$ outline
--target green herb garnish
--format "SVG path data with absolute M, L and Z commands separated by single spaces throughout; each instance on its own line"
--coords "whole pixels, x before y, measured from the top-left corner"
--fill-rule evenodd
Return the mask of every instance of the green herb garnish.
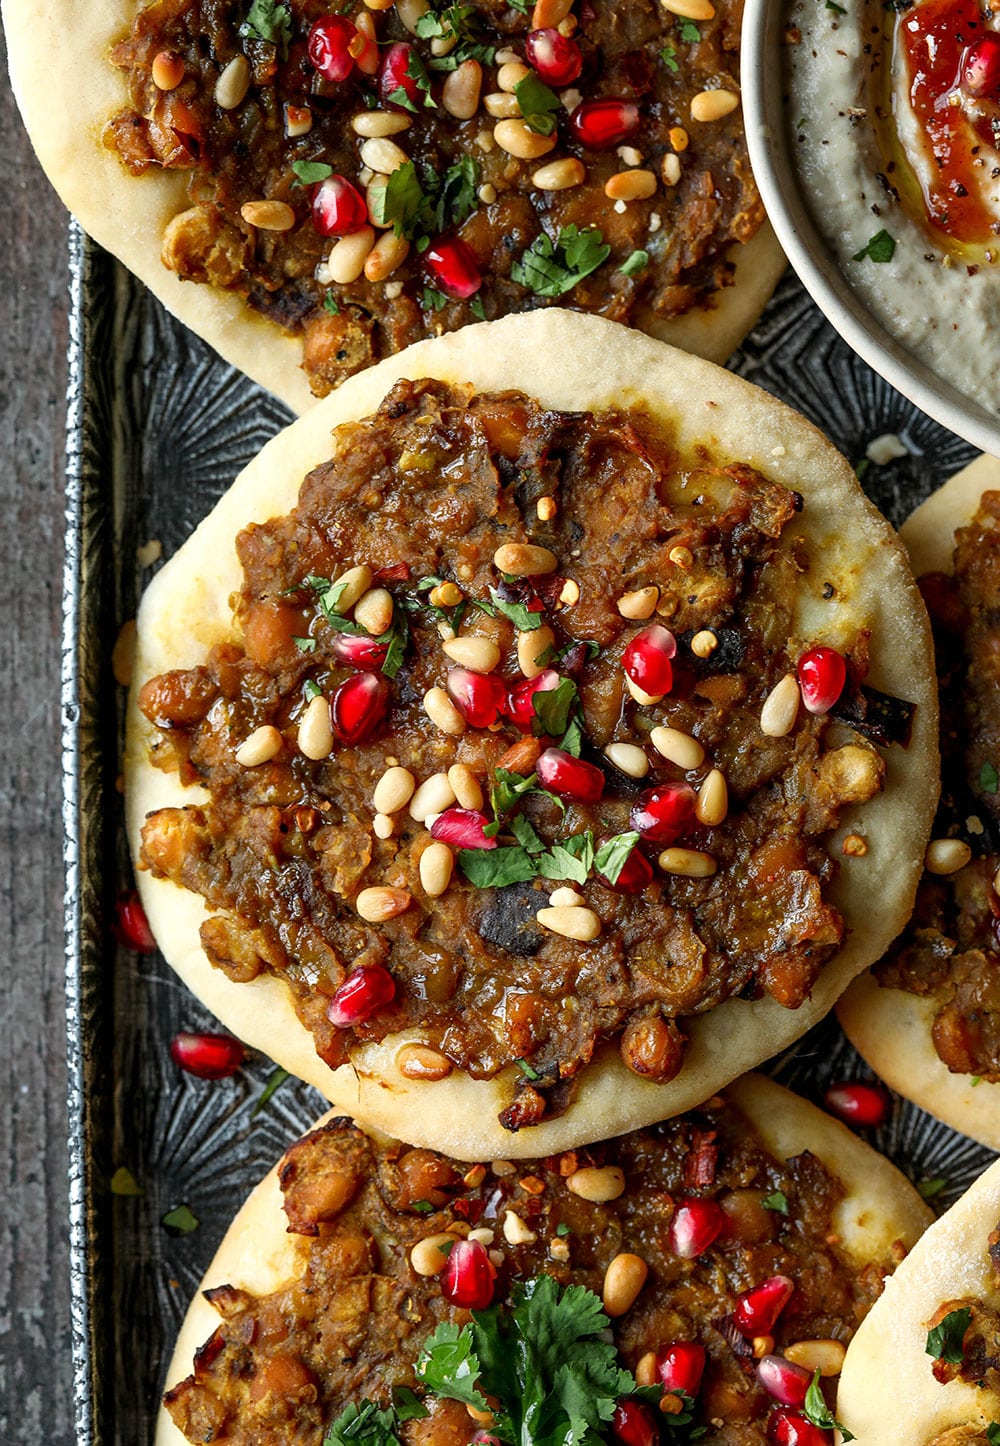
M 317 647 L 317 639 L 310 637 L 293 635 L 292 640 L 295 646 L 300 653 L 310 654 L 315 652 Z
M 246 18 L 239 28 L 239 33 L 243 38 L 259 40 L 277 45 L 282 60 L 287 59 L 289 43 L 292 35 L 292 17 L 287 7 L 278 0 L 254 0 Z
M 304 694 L 307 702 L 310 702 L 316 698 L 322 696 L 322 690 L 314 680 L 310 679 L 306 679 L 303 686 L 304 690 Z
M 1000 1423 L 992 1422 L 987 1427 L 986 1433 L 987 1439 L 991 1446 L 1000 1446 Z
M 161 1218 L 161 1223 L 169 1232 L 180 1235 L 190 1234 L 198 1229 L 201 1222 L 187 1204 L 181 1204 L 164 1214 Z
M 127 1167 L 123 1166 L 115 1170 L 109 1183 L 111 1193 L 116 1196 L 140 1198 L 146 1195 L 143 1187 L 139 1185 L 131 1171 Z
M 864 247 L 853 255 L 853 260 L 858 261 L 867 258 L 876 263 L 884 264 L 891 261 L 896 247 L 896 240 L 883 228 L 872 236 Z M 826 0 L 829 5 L 831 0 Z
M 762 1199 L 760 1203 L 764 1209 L 787 1216 L 789 1212 L 787 1196 L 781 1190 L 777 1190 L 766 1197 Z
M 985 794 L 996 795 L 1000 786 L 1000 776 L 992 762 L 987 761 L 982 764 L 979 776 L 979 787 Z
M 624 275 L 630 277 L 641 273 L 646 267 L 650 261 L 649 253 L 644 250 L 634 250 L 624 263 L 618 269 Z
M 856 1440 L 855 1436 L 834 1417 L 827 1404 L 819 1384 L 820 1372 L 816 1370 L 806 1395 L 803 1413 L 807 1420 L 821 1429 L 838 1430 L 844 1443 Z
M 535 878 L 537 873 L 536 865 L 526 849 L 519 846 L 501 846 L 494 850 L 470 849 L 460 849 L 457 853 L 458 864 L 466 878 L 477 888 L 503 887 L 512 883 L 527 882 Z
M 946 1188 L 948 1181 L 943 1177 L 938 1177 L 933 1179 L 929 1179 L 919 1182 L 916 1187 L 919 1193 L 924 1200 L 929 1200 L 934 1198 Z
M 540 296 L 556 297 L 563 295 L 598 268 L 610 256 L 611 248 L 604 240 L 602 232 L 596 227 L 580 229 L 574 224 L 561 229 L 555 244 L 547 234 L 541 234 L 513 265 L 511 271 L 512 279 Z
M 325 294 L 323 304 L 324 310 L 331 315 L 335 316 L 340 314 L 340 307 L 331 290 L 328 289 Z
M 318 161 L 302 161 L 293 161 L 291 168 L 297 178 L 292 187 L 318 184 L 333 174 L 333 168 L 329 164 Z
M 825 8 L 834 12 L 839 15 L 843 15 L 847 14 L 847 10 L 836 2 L 836 0 L 825 0 Z
M 533 713 L 532 730 L 536 736 L 562 737 L 567 731 L 571 716 L 578 699 L 577 685 L 572 679 L 563 677 L 554 689 L 537 691 L 532 698 Z
M 426 311 L 439 312 L 450 302 L 448 296 L 436 288 L 424 286 L 421 297 L 421 307 Z
M 251 1119 L 255 1118 L 266 1106 L 276 1092 L 289 1077 L 289 1072 L 283 1068 L 277 1066 L 271 1073 L 264 1088 L 251 1113 Z
M 351 1403 L 331 1425 L 323 1441 L 323 1446 L 402 1446 L 395 1429 L 399 1418 L 393 1409 L 381 1409 L 370 1401 L 364 1401 L 360 1407 Z
M 427 168 L 419 176 L 414 162 L 409 161 L 396 168 L 389 177 L 386 185 L 373 191 L 372 210 L 375 221 L 384 226 L 391 225 L 396 235 L 414 241 L 418 250 L 426 249 L 430 236 L 448 228 L 460 226 L 477 207 L 477 175 L 474 159 L 465 156 L 448 167 L 440 177 Z
M 961 1365 L 964 1359 L 963 1339 L 971 1321 L 972 1311 L 966 1306 L 947 1313 L 939 1324 L 928 1332 L 925 1347 L 926 1353 L 933 1358 L 952 1364 Z
M 701 38 L 701 33 L 698 24 L 688 18 L 683 18 L 679 28 L 681 39 L 690 44 L 696 44 L 700 42 Z
M 668 45 L 659 50 L 660 58 L 671 72 L 676 73 L 679 71 L 679 64 L 676 58 L 676 49 L 672 46 Z
M 540 1074 L 524 1058 L 518 1058 L 513 1062 L 523 1077 L 531 1081 L 536 1081 L 541 1078 Z
M 525 123 L 532 131 L 545 136 L 551 135 L 556 125 L 556 117 L 560 107 L 559 96 L 542 82 L 533 70 L 513 88 Z
M 415 33 L 422 39 L 457 39 L 446 56 L 434 57 L 429 63 L 429 69 L 439 72 L 453 71 L 467 59 L 475 59 L 492 66 L 496 48 L 482 41 L 476 7 L 471 5 L 453 4 L 444 8 L 439 14 L 429 10 L 416 21 Z
M 555 881 L 568 881 L 580 884 L 585 883 L 595 858 L 595 848 L 593 834 L 589 829 L 578 834 L 556 842 L 538 859 L 537 870 L 542 877 Z
M 423 62 L 415 48 L 410 48 L 405 76 L 413 82 L 417 90 L 423 97 L 423 108 L 436 108 L 436 103 L 431 95 L 431 82 Z M 418 107 L 410 97 L 405 87 L 400 85 L 387 95 L 387 100 L 414 114 L 418 114 Z
M 613 885 L 617 882 L 626 863 L 639 839 L 639 834 L 635 831 L 627 831 L 614 836 L 605 841 L 596 852 L 594 859 L 594 870 Z
M 572 1233 L 570 1227 L 564 1222 L 559 1222 L 556 1227 L 555 1234 L 560 1237 L 566 1237 Z

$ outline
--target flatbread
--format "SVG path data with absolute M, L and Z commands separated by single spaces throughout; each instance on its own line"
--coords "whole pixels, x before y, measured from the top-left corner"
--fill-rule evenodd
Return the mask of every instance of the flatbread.
M 1000 1394 L 955 1380 L 943 1386 L 934 1379 L 931 1359 L 926 1353 L 927 1323 L 945 1301 L 967 1297 L 996 1300 L 996 1288 L 989 1283 L 987 1238 L 1000 1219 L 1000 1165 L 999 1161 L 987 1170 L 956 1204 L 930 1228 L 885 1286 L 885 1292 L 869 1313 L 849 1347 L 839 1386 L 837 1415 L 864 1446 L 924 1446 L 952 1426 L 973 1425 L 983 1431 L 992 1421 L 1000 1421 Z
M 853 1044 L 888 1085 L 944 1122 L 993 1149 L 1000 1149 L 1000 1084 L 983 1080 L 974 1085 L 972 1076 L 950 1072 L 935 1050 L 931 1031 L 937 1011 L 934 1001 L 902 990 L 883 988 L 869 972 L 856 981 L 838 1004 L 838 1018 Z M 1000 487 L 1000 461 L 984 455 L 954 476 L 908 517 L 901 531 L 917 577 L 931 571 L 951 573 L 955 531 L 973 518 L 982 492 Z
M 190 204 L 186 197 L 186 173 L 154 168 L 140 179 L 129 174 L 115 153 L 102 146 L 102 132 L 108 120 L 128 103 L 127 80 L 107 59 L 110 47 L 129 32 L 137 8 L 135 0 L 104 0 L 81 7 L 68 0 L 3 0 L 2 11 L 12 88 L 40 162 L 58 194 L 86 231 L 146 284 L 168 310 L 208 342 L 230 363 L 278 396 L 297 414 L 316 404 L 301 364 L 302 342 L 252 311 L 238 296 L 198 283 L 184 282 L 159 259 L 167 222 Z M 717 303 L 664 323 L 647 314 L 639 323 L 656 336 L 721 362 L 727 359 L 756 321 L 786 264 L 773 232 L 766 222 L 750 244 L 735 248 L 736 282 L 721 292 Z
M 806 508 L 790 530 L 806 539 L 817 566 L 803 577 L 795 621 L 796 635 L 837 641 L 839 630 L 872 629 L 872 686 L 917 704 L 911 745 L 886 750 L 886 790 L 859 810 L 849 810 L 831 846 L 840 868 L 830 896 L 850 929 L 844 947 L 824 968 L 810 1000 L 795 1012 L 770 1000 L 730 1001 L 691 1022 L 684 1066 L 672 1082 L 657 1085 L 626 1071 L 615 1048 L 608 1046 L 582 1074 L 576 1097 L 564 1114 L 512 1137 L 495 1118 L 513 1094 L 512 1069 L 490 1081 L 475 1081 L 457 1072 L 434 1084 L 404 1080 L 394 1063 L 403 1035 L 355 1051 L 351 1066 L 333 1072 L 318 1058 L 281 982 L 270 975 L 239 985 L 208 963 L 197 933 L 206 912 L 201 898 L 140 870 L 139 887 L 153 929 L 170 964 L 229 1029 L 312 1083 L 343 1110 L 389 1134 L 463 1158 L 538 1156 L 613 1135 L 685 1110 L 800 1036 L 830 1009 L 849 981 L 881 954 L 909 917 L 934 810 L 937 789 L 936 706 L 927 618 L 896 535 L 860 490 L 852 470 L 817 429 L 769 395 L 730 373 L 599 318 L 549 310 L 478 326 L 416 346 L 357 376 L 264 448 L 182 549 L 155 578 L 142 603 L 125 761 L 128 835 L 136 861 L 144 816 L 159 807 L 197 803 L 202 795 L 151 765 L 145 748 L 152 731 L 134 702 L 142 682 L 167 670 L 192 666 L 231 631 L 228 597 L 241 583 L 233 539 L 242 526 L 290 510 L 306 471 L 330 454 L 330 430 L 339 423 L 373 413 L 395 379 L 429 376 L 486 390 L 520 389 L 546 406 L 566 410 L 642 405 L 673 428 L 682 454 L 702 446 L 718 463 L 743 462 L 804 495 Z M 851 829 L 863 831 L 869 845 L 865 857 L 840 857 L 840 841 Z
M 724 1091 L 748 1119 L 771 1155 L 784 1160 L 809 1149 L 842 1182 L 846 1193 L 832 1217 L 843 1248 L 861 1269 L 872 1261 L 892 1270 L 896 1242 L 912 1249 L 934 1216 L 908 1180 L 890 1163 L 836 1120 L 766 1077 L 749 1074 Z M 166 1377 L 167 1389 L 188 1376 L 195 1351 L 212 1335 L 220 1319 L 201 1291 L 225 1283 L 260 1295 L 272 1292 L 297 1276 L 309 1246 L 301 1237 L 287 1235 L 277 1165 L 253 1191 L 232 1223 L 185 1317 Z M 161 1407 L 154 1446 L 185 1446 L 185 1438 Z M 331 1111 L 314 1129 L 333 1116 Z

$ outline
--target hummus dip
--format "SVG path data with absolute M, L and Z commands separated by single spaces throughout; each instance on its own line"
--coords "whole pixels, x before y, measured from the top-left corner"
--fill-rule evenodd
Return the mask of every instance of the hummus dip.
M 922 0 L 898 9 L 870 0 L 846 0 L 847 9 L 832 0 L 797 0 L 788 13 L 786 74 L 791 153 L 803 193 L 829 249 L 853 289 L 886 331 L 939 377 L 991 412 L 1000 411 L 1000 148 L 1000 35 L 976 0 Z

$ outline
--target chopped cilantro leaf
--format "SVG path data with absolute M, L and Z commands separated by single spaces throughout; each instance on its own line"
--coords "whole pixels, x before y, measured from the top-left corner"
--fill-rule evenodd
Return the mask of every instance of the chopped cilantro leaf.
M 429 1414 L 428 1409 L 420 1399 L 409 1387 L 402 1386 L 396 1388 L 393 1393 L 393 1404 L 397 1418 L 401 1423 L 409 1420 L 426 1418 Z
M 650 261 L 649 253 L 644 250 L 634 250 L 619 269 L 622 274 L 630 277 L 641 273 L 646 267 Z
M 278 47 L 281 58 L 287 60 L 288 48 L 292 33 L 292 17 L 287 7 L 278 0 L 253 0 L 246 18 L 239 28 L 239 33 L 243 38 L 254 39 L 274 44 Z
M 473 1337 L 468 1328 L 460 1328 L 452 1322 L 442 1322 L 428 1339 L 417 1362 L 416 1370 L 419 1379 L 435 1394 L 444 1398 L 457 1400 L 478 1410 L 486 1409 L 486 1402 L 476 1387 L 482 1369 L 473 1349 Z
M 477 191 L 478 175 L 475 160 L 469 155 L 464 155 L 444 172 L 439 193 L 435 205 L 435 230 L 440 231 L 459 226 L 477 209 L 478 199 Z
M 251 1119 L 255 1118 L 266 1106 L 274 1094 L 289 1077 L 289 1072 L 283 1068 L 277 1066 L 271 1073 L 265 1086 L 251 1114 Z
M 469 306 L 472 312 L 479 320 L 483 321 L 487 320 L 482 299 L 477 295 L 470 300 Z
M 132 1197 L 139 1198 L 144 1196 L 145 1190 L 139 1185 L 131 1171 L 127 1167 L 123 1166 L 116 1169 L 110 1180 L 110 1189 L 112 1194 L 121 1197 Z
M 523 1077 L 531 1081 L 536 1081 L 541 1078 L 540 1074 L 524 1059 L 520 1058 L 514 1061 L 515 1065 Z
M 761 1204 L 764 1209 L 787 1216 L 789 1212 L 787 1196 L 781 1190 L 777 1190 L 761 1200 Z
M 200 1221 L 188 1205 L 182 1204 L 166 1212 L 161 1218 L 161 1223 L 171 1234 L 184 1235 L 192 1233 L 199 1228 Z
M 411 160 L 393 170 L 385 187 L 374 188 L 372 195 L 372 212 L 377 225 L 391 225 L 395 234 L 411 240 L 415 239 L 423 225 L 427 200 L 420 182 L 415 165 Z
M 982 1076 L 974 1075 L 970 1077 L 970 1086 L 973 1088 L 977 1087 L 982 1081 Z
M 302 186 L 316 184 L 324 180 L 333 174 L 332 167 L 326 163 L 318 161 L 293 161 L 291 167 L 297 179 L 292 186 Z
M 583 727 L 582 722 L 578 714 L 574 714 L 570 719 L 568 726 L 560 742 L 560 749 L 579 759 L 581 752 L 583 737 Z
M 395 611 L 392 624 L 388 630 L 376 639 L 379 644 L 386 645 L 388 650 L 381 667 L 382 674 L 389 679 L 395 678 L 402 664 L 410 636 L 408 623 L 405 611 L 400 608 Z
M 322 697 L 322 690 L 314 680 L 310 679 L 306 679 L 304 685 L 304 693 L 307 701 L 311 701 L 317 697 Z
M 683 18 L 679 27 L 681 39 L 687 43 L 696 44 L 700 42 L 701 38 L 701 33 L 698 25 L 692 20 L 688 18 Z
M 546 846 L 530 822 L 524 815 L 518 814 L 511 819 L 510 829 L 520 846 L 530 854 L 537 854 L 545 851 Z
M 300 653 L 312 653 L 316 651 L 317 643 L 317 639 L 310 637 L 293 635 L 292 641 Z
M 979 787 L 985 793 L 992 795 L 997 795 L 1000 778 L 996 767 L 988 760 L 981 767 L 979 778 Z
M 413 82 L 417 90 L 423 97 L 423 107 L 428 108 L 436 108 L 436 103 L 430 93 L 431 83 L 422 59 L 415 48 L 411 48 L 407 61 L 406 77 Z M 417 115 L 418 107 L 410 97 L 406 88 L 400 85 L 387 95 L 387 100 Z
M 518 845 L 488 851 L 479 849 L 460 849 L 457 854 L 459 866 L 466 878 L 477 888 L 501 887 L 513 883 L 531 881 L 536 875 L 536 865 L 526 849 Z
M 891 261 L 896 247 L 896 240 L 883 228 L 873 235 L 869 240 L 866 245 L 853 255 L 853 260 L 858 261 L 867 258 L 876 263 L 887 263 Z
M 673 46 L 667 45 L 662 48 L 660 52 L 660 58 L 671 72 L 676 73 L 679 71 L 679 64 L 676 58 L 676 51 Z
M 836 2 L 836 0 L 825 0 L 825 8 L 834 12 L 839 15 L 843 15 L 847 14 L 847 10 Z
M 594 861 L 595 853 L 593 834 L 589 829 L 581 833 L 556 842 L 538 859 L 538 872 L 544 877 L 554 881 L 566 880 L 581 884 L 585 883 Z
M 323 306 L 326 311 L 331 315 L 335 316 L 340 314 L 340 307 L 331 290 L 328 289 L 324 297 Z
M 400 1446 L 400 1439 L 395 1430 L 397 1415 L 392 1409 L 382 1410 L 373 1401 L 365 1400 L 359 1406 L 352 1403 L 332 1422 L 323 1441 L 323 1446 Z
M 516 601 L 508 601 L 502 598 L 496 588 L 490 587 L 490 593 L 495 610 L 509 620 L 518 631 L 534 631 L 541 625 L 542 615 L 540 611 L 533 611 L 526 604 Z
M 837 1429 L 841 1434 L 841 1440 L 846 1443 L 856 1439 L 834 1416 L 828 1406 L 819 1384 L 820 1372 L 816 1370 L 806 1395 L 803 1413 L 807 1420 L 821 1429 L 832 1430 Z
M 598 227 L 579 228 L 571 225 L 561 229 L 555 244 L 547 234 L 541 234 L 513 265 L 511 271 L 512 280 L 541 296 L 555 297 L 563 295 L 598 268 L 610 256 L 611 248 L 605 241 Z
M 448 167 L 440 177 L 426 167 L 420 176 L 412 160 L 396 168 L 389 177 L 386 185 L 373 191 L 372 215 L 378 224 L 392 225 L 395 234 L 416 242 L 418 249 L 424 249 L 431 235 L 462 224 L 478 205 L 476 164 L 471 156 L 465 156 Z M 432 309 L 439 309 L 442 304 L 435 301 Z
M 578 698 L 577 684 L 571 679 L 563 677 L 555 689 L 541 690 L 535 693 L 532 698 L 534 717 L 532 721 L 532 731 L 537 736 L 561 737 L 567 731 L 571 714 Z
M 555 1234 L 560 1237 L 564 1237 L 571 1234 L 571 1228 L 564 1222 L 557 1223 Z
M 421 306 L 426 311 L 440 311 L 448 304 L 449 298 L 442 292 L 435 288 L 424 286 L 421 298 Z
M 556 116 L 560 107 L 560 101 L 558 95 L 542 82 L 534 71 L 530 72 L 513 88 L 525 123 L 532 131 L 545 136 L 551 135 L 556 125 Z
M 639 834 L 635 831 L 628 831 L 616 835 L 606 840 L 596 852 L 594 859 L 594 870 L 612 885 L 616 883 L 626 863 L 639 839 Z
M 416 1213 L 423 1214 L 429 1214 L 433 1212 L 434 1207 L 431 1201 L 424 1199 L 419 1199 L 411 1202 L 411 1207 Z
M 491 788 L 491 804 L 494 814 L 498 818 L 510 811 L 525 793 L 529 792 L 537 787 L 537 779 L 534 773 L 525 776 L 497 767 L 494 771 L 494 781 Z
M 492 66 L 496 48 L 481 41 L 478 16 L 474 5 L 453 4 L 444 8 L 439 15 L 430 10 L 416 21 L 416 34 L 423 39 L 456 39 L 447 55 L 433 58 L 429 63 L 430 69 L 440 72 L 453 71 L 467 59 L 474 59 Z
M 943 1177 L 938 1177 L 931 1179 L 927 1179 L 918 1183 L 916 1188 L 923 1199 L 928 1200 L 935 1198 L 947 1185 L 947 1179 Z
M 964 1359 L 963 1339 L 971 1321 L 972 1311 L 967 1307 L 962 1307 L 946 1314 L 938 1325 L 928 1332 L 925 1348 L 927 1355 L 951 1364 L 961 1365 Z
M 987 1439 L 991 1446 L 1000 1446 L 1000 1423 L 993 1422 L 988 1425 L 986 1433 Z

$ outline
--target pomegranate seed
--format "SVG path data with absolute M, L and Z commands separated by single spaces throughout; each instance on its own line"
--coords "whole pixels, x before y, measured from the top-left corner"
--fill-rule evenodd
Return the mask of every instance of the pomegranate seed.
M 884 1122 L 888 1108 L 888 1100 L 885 1094 L 878 1086 L 860 1081 L 832 1085 L 826 1092 L 824 1100 L 827 1109 L 849 1124 L 865 1128 L 876 1128 Z
M 244 1048 L 238 1040 L 229 1035 L 181 1033 L 173 1038 L 170 1045 L 170 1053 L 174 1063 L 187 1072 L 200 1078 L 214 1080 L 232 1075 L 241 1065 L 245 1056 Z
M 560 675 L 551 669 L 546 669 L 532 679 L 526 679 L 516 684 L 508 693 L 504 710 L 507 716 L 521 732 L 530 733 L 536 717 L 533 700 L 536 693 L 555 689 L 561 680 Z
M 694 790 L 688 784 L 681 782 L 671 782 L 646 790 L 639 795 L 630 813 L 630 826 L 638 831 L 643 839 L 656 843 L 670 843 L 676 840 L 693 817 L 696 801 Z
M 119 943 L 125 947 L 141 954 L 148 954 L 156 951 L 157 944 L 151 930 L 137 891 L 134 890 L 120 895 L 116 901 L 115 910 L 116 914 L 113 932 Z
M 526 58 L 542 80 L 549 85 L 559 89 L 569 86 L 578 78 L 582 69 L 582 55 L 578 45 L 572 38 L 562 36 L 556 28 L 543 28 L 530 31 L 525 40 Z
M 442 1291 L 446 1299 L 453 1305 L 471 1310 L 484 1310 L 492 1302 L 496 1273 L 485 1248 L 480 1242 L 458 1238 L 450 1251 L 445 1269 L 442 1276 Z
M 778 1318 L 794 1291 L 794 1282 L 786 1276 L 777 1275 L 739 1295 L 733 1311 L 733 1319 L 739 1331 L 748 1339 L 770 1334 Z
M 480 674 L 461 667 L 450 668 L 446 681 L 447 690 L 465 721 L 474 727 L 487 728 L 496 723 L 503 715 L 507 703 L 506 689 L 502 679 L 494 674 Z
M 461 848 L 492 850 L 497 847 L 497 839 L 485 836 L 484 831 L 490 821 L 483 812 L 457 807 L 451 807 L 442 812 L 434 822 L 430 831 L 433 838 Z
M 1000 90 L 1000 34 L 988 32 L 983 35 L 963 53 L 960 72 L 962 85 L 971 95 L 978 96 L 989 94 L 996 96 Z
M 327 178 L 316 188 L 312 203 L 312 218 L 314 229 L 322 236 L 342 236 L 355 233 L 367 224 L 367 204 L 364 197 L 345 177 L 336 174 Z
M 339 660 L 363 671 L 378 672 L 386 658 L 388 650 L 387 645 L 379 643 L 372 637 L 337 633 L 333 640 L 332 651 Z
M 667 1391 L 682 1394 L 692 1399 L 696 1396 L 700 1387 L 706 1361 L 706 1352 L 703 1346 L 695 1342 L 675 1342 L 656 1353 L 656 1369 L 658 1378 Z
M 623 893 L 639 893 L 651 882 L 654 872 L 650 863 L 637 847 L 633 848 L 613 885 L 603 874 L 598 872 L 597 877 L 607 887 Z
M 811 1373 L 780 1355 L 771 1354 L 763 1357 L 757 1364 L 757 1375 L 761 1385 L 780 1405 L 796 1408 L 803 1407 L 812 1378 Z
M 402 90 L 407 100 L 415 107 L 421 103 L 421 93 L 417 82 L 409 72 L 413 46 L 406 42 L 397 42 L 388 48 L 382 59 L 378 75 L 379 92 L 384 105 L 399 109 L 407 109 L 398 99 L 392 100 L 393 93 Z
M 395 995 L 395 982 L 391 974 L 380 964 L 358 966 L 344 981 L 332 997 L 327 1008 L 327 1017 L 334 1026 L 341 1029 L 351 1028 L 365 1021 L 385 1005 L 391 1002 Z
M 817 715 L 823 715 L 831 709 L 840 697 L 846 682 L 846 664 L 841 654 L 834 649 L 826 646 L 817 646 L 804 653 L 798 662 L 797 673 L 804 704 L 808 711 Z
M 676 652 L 676 641 L 669 631 L 657 623 L 641 631 L 626 647 L 622 656 L 622 665 L 628 677 L 645 693 L 656 696 L 667 694 L 672 687 L 673 675 L 671 660 Z
M 610 149 L 632 138 L 638 130 L 640 121 L 638 106 L 632 102 L 614 98 L 605 98 L 581 103 L 570 115 L 570 125 L 577 140 L 588 149 L 605 150 Z
M 425 262 L 438 288 L 448 295 L 458 299 L 466 299 L 479 291 L 482 284 L 482 274 L 474 254 L 466 243 L 457 237 L 441 238 L 428 248 L 425 254 Z
M 353 745 L 363 741 L 383 719 L 387 711 L 390 689 L 385 679 L 369 671 L 353 675 L 338 686 L 330 700 L 331 723 L 334 734 L 344 744 Z
M 315 21 L 309 32 L 307 46 L 309 60 L 324 78 L 333 82 L 341 82 L 349 76 L 354 68 L 355 62 L 349 48 L 358 35 L 357 29 L 352 22 L 344 17 L 334 15 L 321 17 Z
M 646 1404 L 630 1399 L 624 1399 L 617 1403 L 611 1422 L 612 1431 L 616 1439 L 626 1446 L 656 1446 L 660 1439 L 659 1427 L 651 1409 Z
M 780 1409 L 772 1413 L 767 1424 L 767 1440 L 774 1446 L 830 1446 L 833 1440 L 832 1432 L 823 1429 L 814 1425 L 804 1417 L 790 1410 Z
M 535 770 L 539 781 L 546 789 L 560 796 L 583 802 L 593 803 L 599 801 L 603 794 L 605 778 L 601 769 L 557 748 L 549 748 L 542 753 L 537 762 Z
M 677 1207 L 670 1223 L 668 1240 L 671 1251 L 682 1259 L 693 1259 L 704 1253 L 721 1234 L 726 1224 L 726 1217 L 718 1204 L 712 1199 L 689 1198 Z

